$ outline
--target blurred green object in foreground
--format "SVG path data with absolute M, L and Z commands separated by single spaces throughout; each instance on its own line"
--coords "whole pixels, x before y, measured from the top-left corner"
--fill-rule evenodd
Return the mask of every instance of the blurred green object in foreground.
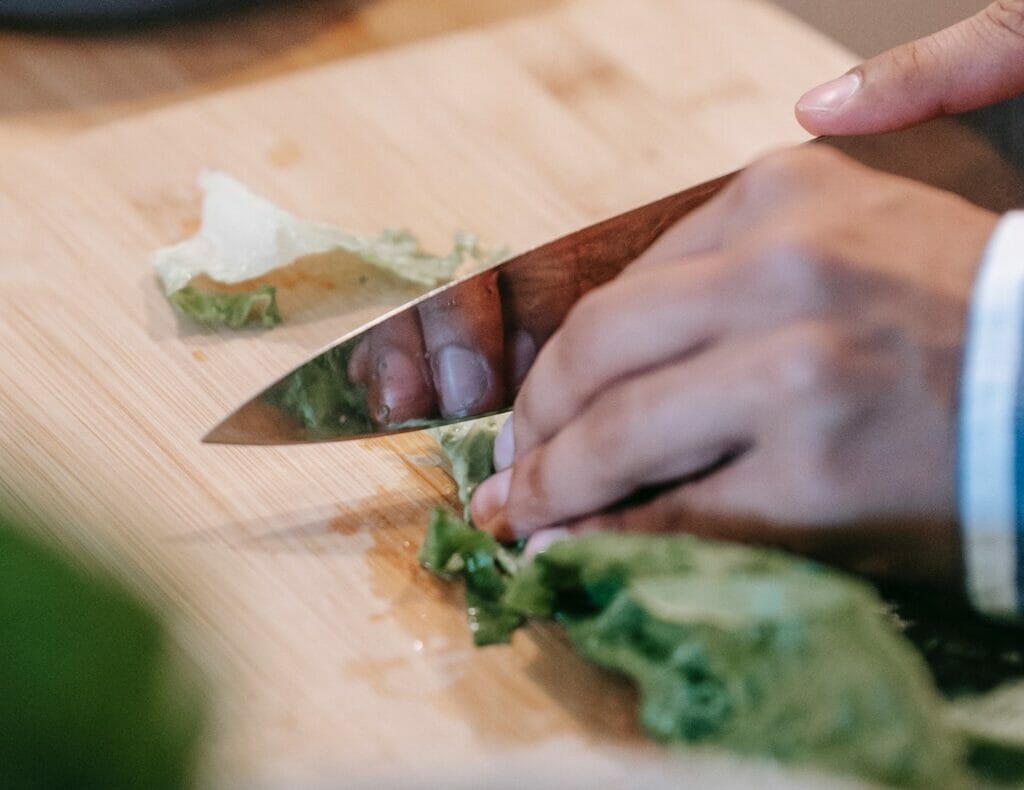
M 150 788 L 181 788 L 192 786 L 202 722 L 200 686 L 195 668 L 180 654 L 158 615 L 113 579 L 77 566 L 0 515 L 0 788 Z

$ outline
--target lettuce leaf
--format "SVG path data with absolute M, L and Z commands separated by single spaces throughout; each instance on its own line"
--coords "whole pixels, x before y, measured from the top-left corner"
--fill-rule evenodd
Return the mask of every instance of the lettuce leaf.
M 515 563 L 491 535 L 476 529 L 439 506 L 432 513 L 427 535 L 418 553 L 420 564 L 439 577 L 447 579 L 460 577 L 465 581 L 467 618 L 474 642 L 478 646 L 506 642 L 523 621 L 523 616 L 503 605 L 502 600 L 509 582 L 509 562 Z
M 639 688 L 639 720 L 647 732 L 661 741 L 706 744 L 907 786 L 960 786 L 968 782 L 962 728 L 950 721 L 922 658 L 886 617 L 881 599 L 870 586 L 854 578 L 782 552 L 707 541 L 686 535 L 650 536 L 602 533 L 557 543 L 524 564 L 514 551 L 441 508 L 435 510 L 418 557 L 422 565 L 440 578 L 465 582 L 467 615 L 476 645 L 506 642 L 529 617 L 560 621 L 577 651 L 589 661 L 628 677 Z M 464 507 L 476 486 L 492 472 L 493 441 L 502 419 L 491 418 L 432 431 L 449 458 Z M 1004 776 L 1015 752 L 998 742 Z
M 388 229 L 375 236 L 362 236 L 331 225 L 303 220 L 280 208 L 225 173 L 209 171 L 202 174 L 199 183 L 204 192 L 201 226 L 193 237 L 154 252 L 151 261 L 171 302 L 183 314 L 202 323 L 238 327 L 250 325 L 269 327 L 281 322 L 274 286 L 258 281 L 275 271 L 312 256 L 330 255 L 338 266 L 356 260 L 426 291 L 450 281 L 463 263 L 472 259 L 478 268 L 497 262 L 507 253 L 503 250 L 492 253 L 485 251 L 474 234 L 457 232 L 451 252 L 438 256 L 422 249 L 416 237 L 404 229 Z
M 640 692 L 639 719 L 647 732 L 661 741 L 707 744 L 908 786 L 957 786 L 966 782 L 961 735 L 943 719 L 943 704 L 919 654 L 883 617 L 881 601 L 867 583 L 777 551 L 715 543 L 686 535 L 656 536 L 598 533 L 554 544 L 511 580 L 500 604 L 524 615 L 553 617 L 561 622 L 574 646 L 586 659 L 631 678 Z
M 257 325 L 267 328 L 277 325 L 281 320 L 276 299 L 276 288 L 265 283 L 248 292 L 228 292 L 202 291 L 191 286 L 186 286 L 168 294 L 168 299 L 182 313 L 203 324 L 220 324 L 234 329 L 249 325 Z
M 436 428 L 428 432 L 438 441 L 448 460 L 450 472 L 458 487 L 458 498 L 463 505 L 465 521 L 441 508 L 436 508 L 432 513 L 426 537 L 419 551 L 418 558 L 422 566 L 443 579 L 461 578 L 465 581 L 467 618 L 475 644 L 479 646 L 507 642 L 525 618 L 502 603 L 509 581 L 518 569 L 517 547 L 503 547 L 489 534 L 478 530 L 469 523 L 468 505 L 475 487 L 494 472 L 493 447 L 496 435 L 507 416 L 501 415 Z
M 459 500 L 464 510 L 463 517 L 469 520 L 469 502 L 477 486 L 494 473 L 493 452 L 495 438 L 508 415 L 499 415 L 454 424 L 433 429 L 428 432 L 440 445 L 448 460 L 451 474 L 457 485 Z

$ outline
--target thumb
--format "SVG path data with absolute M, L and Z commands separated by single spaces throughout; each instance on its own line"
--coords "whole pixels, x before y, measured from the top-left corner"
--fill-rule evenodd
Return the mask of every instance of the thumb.
M 999 0 L 971 17 L 928 37 L 897 47 L 871 59 L 842 76 L 809 91 L 796 103 L 797 120 L 811 133 L 838 135 L 873 133 L 901 129 L 941 115 L 967 111 L 998 102 L 1024 92 L 1024 0 Z

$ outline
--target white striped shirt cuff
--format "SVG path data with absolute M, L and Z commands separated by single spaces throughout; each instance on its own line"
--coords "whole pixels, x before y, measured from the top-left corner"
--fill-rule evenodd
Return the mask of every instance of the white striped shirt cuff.
M 968 593 L 975 608 L 994 616 L 1019 616 L 1024 608 L 1024 476 L 1024 412 L 1022 351 L 1024 347 L 1024 212 L 1011 212 L 1001 219 L 987 247 L 976 282 L 967 323 L 961 391 L 959 438 L 959 506 Z

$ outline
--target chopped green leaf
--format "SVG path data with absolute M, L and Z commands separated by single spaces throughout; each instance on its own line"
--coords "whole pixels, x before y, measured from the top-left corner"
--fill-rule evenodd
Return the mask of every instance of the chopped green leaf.
M 467 576 L 466 594 L 467 620 L 476 645 L 482 646 L 509 642 L 512 634 L 523 622 L 523 617 L 509 610 L 498 601 L 490 600 L 477 591 Z
M 467 614 L 475 644 L 482 645 L 508 641 L 512 632 L 522 623 L 522 616 L 502 605 L 501 601 L 509 579 L 496 558 L 503 550 L 492 536 L 474 528 L 442 508 L 436 508 L 432 513 L 427 535 L 418 553 L 418 559 L 424 567 L 442 578 L 460 577 L 465 579 Z
M 468 506 L 475 488 L 495 471 L 493 463 L 493 449 L 496 435 L 507 416 L 503 415 L 462 422 L 434 429 L 429 432 L 439 443 L 449 461 L 451 474 L 458 487 L 458 497 L 464 508 L 464 518 L 469 518 Z
M 188 285 L 170 294 L 168 298 L 181 313 L 202 324 L 219 324 L 233 328 L 255 325 L 267 328 L 277 325 L 281 320 L 276 301 L 276 289 L 272 286 L 264 284 L 249 292 L 231 292 L 201 291 Z
M 628 676 L 640 689 L 640 719 L 645 729 L 660 740 L 706 743 L 790 762 L 805 763 L 912 787 L 941 782 L 950 787 L 964 780 L 963 740 L 942 718 L 942 705 L 921 659 L 884 618 L 882 602 L 869 587 L 842 574 L 778 552 L 700 540 L 688 535 L 656 536 L 597 534 L 554 544 L 523 567 L 513 558 L 507 569 L 495 562 L 500 546 L 489 536 L 443 512 L 435 512 L 419 558 L 442 577 L 465 576 L 470 625 L 478 645 L 505 640 L 525 617 L 553 617 L 563 623 L 578 652 L 595 663 Z M 494 422 L 443 429 L 434 433 L 449 456 L 464 506 L 476 484 L 493 472 L 491 456 L 498 425 Z
M 921 659 L 881 615 L 881 602 L 867 584 L 778 552 L 706 542 L 686 535 L 660 537 L 601 533 L 555 544 L 513 578 L 502 604 L 524 614 L 555 616 L 563 622 L 574 645 L 587 659 L 632 678 L 641 693 L 640 718 L 646 730 L 661 740 L 708 743 L 738 751 L 824 767 L 897 784 L 921 786 L 940 781 L 949 784 L 963 778 L 961 738 L 941 720 L 941 703 Z
M 497 262 L 508 252 L 491 253 L 481 247 L 475 234 L 457 233 L 451 251 L 440 256 L 423 250 L 414 234 L 402 229 L 387 229 L 376 236 L 361 236 L 334 226 L 300 219 L 252 192 L 247 186 L 223 173 L 206 171 L 199 180 L 204 193 L 201 227 L 194 237 L 156 251 L 151 259 L 168 297 L 182 313 L 204 323 L 237 327 L 255 323 L 268 327 L 280 322 L 272 288 L 258 279 L 309 256 L 332 255 L 332 263 L 340 265 L 357 260 L 426 290 L 450 281 L 463 263 L 471 259 L 479 269 Z M 199 290 L 194 283 L 201 275 L 218 285 L 256 282 L 255 290 L 230 295 L 215 288 Z
M 443 508 L 437 507 L 432 511 L 428 530 L 418 552 L 418 560 L 423 567 L 439 576 L 445 576 L 449 574 L 447 569 L 453 557 L 460 555 L 461 548 L 469 534 L 475 532 L 474 528 L 465 522 L 453 516 Z

